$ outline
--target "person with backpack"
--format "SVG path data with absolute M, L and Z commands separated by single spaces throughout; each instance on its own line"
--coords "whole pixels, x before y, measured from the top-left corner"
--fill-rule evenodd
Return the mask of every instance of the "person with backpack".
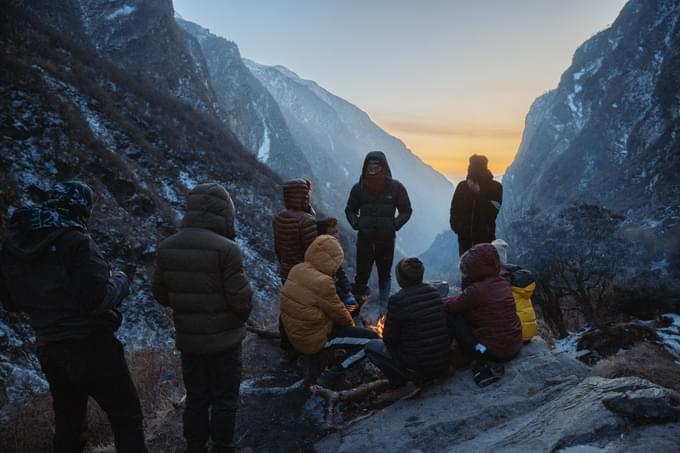
M 391 287 L 390 273 L 393 262 L 396 232 L 404 226 L 412 215 L 412 209 L 406 188 L 393 177 L 385 154 L 380 151 L 368 152 L 364 161 L 360 180 L 352 187 L 345 210 L 346 217 L 352 228 L 358 231 L 357 240 L 356 275 L 353 290 L 355 295 L 366 298 L 370 293 L 367 285 L 374 262 L 377 266 L 380 302 L 386 303 L 390 295 Z
M 488 160 L 486 156 L 474 154 L 469 159 L 467 179 L 457 185 L 452 198 L 450 210 L 450 227 L 457 234 L 460 257 L 473 245 L 481 243 L 489 243 L 495 239 L 496 219 L 502 204 L 502 185 L 493 179 L 493 175 L 488 168 Z
M 367 356 L 385 375 L 393 386 L 399 386 L 411 381 L 421 385 L 433 379 L 446 376 L 449 365 L 450 340 L 447 325 L 446 311 L 439 292 L 433 287 L 423 282 L 424 265 L 418 258 L 408 257 L 400 261 L 396 267 L 396 278 L 402 289 L 390 297 L 385 320 L 382 340 L 373 340 L 365 346 Z
M 208 439 L 212 440 L 212 452 L 235 452 L 234 433 L 238 403 L 242 364 L 241 345 L 246 333 L 245 325 L 252 308 L 252 290 L 243 268 L 242 254 L 236 242 L 234 225 L 235 211 L 231 197 L 224 187 L 216 183 L 206 183 L 195 186 L 187 196 L 187 206 L 179 232 L 163 240 L 158 247 L 153 283 L 153 295 L 157 302 L 172 309 L 176 333 L 176 347 L 180 350 L 183 379 L 186 390 L 186 404 L 183 416 L 184 436 L 187 443 L 187 452 L 206 452 Z
M 116 450 L 120 452 L 146 452 L 140 402 L 126 362 L 122 345 L 114 334 L 123 320 L 117 309 L 129 293 L 128 277 L 122 272 L 112 270 L 90 235 L 88 224 L 92 213 L 95 192 L 86 184 L 78 180 L 58 184 L 49 191 L 45 205 L 17 209 L 12 215 L 0 255 L 0 301 L 6 310 L 26 312 L 36 335 L 37 355 L 48 382 L 53 402 L 55 424 L 53 447 L 56 453 L 82 452 L 85 446 L 87 426 L 86 421 L 88 397 L 92 397 L 107 415 L 113 431 Z

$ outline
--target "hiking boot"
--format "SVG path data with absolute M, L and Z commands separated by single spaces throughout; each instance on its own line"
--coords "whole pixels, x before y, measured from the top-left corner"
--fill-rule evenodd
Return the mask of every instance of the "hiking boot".
M 317 384 L 322 387 L 332 390 L 337 390 L 343 382 L 343 370 L 338 367 L 333 367 L 326 370 L 319 376 L 317 380 Z
M 472 366 L 473 380 L 480 387 L 485 387 L 501 379 L 504 375 L 504 366 L 501 364 L 495 364 L 485 361 L 478 361 Z

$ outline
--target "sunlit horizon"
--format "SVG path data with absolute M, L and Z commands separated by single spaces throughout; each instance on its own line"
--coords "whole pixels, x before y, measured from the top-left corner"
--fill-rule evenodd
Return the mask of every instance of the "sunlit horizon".
M 181 15 L 236 43 L 243 56 L 265 65 L 282 65 L 361 108 L 381 127 L 404 142 L 414 153 L 454 183 L 464 178 L 469 156 L 474 153 L 487 155 L 493 175 L 502 175 L 513 160 L 520 144 L 526 114 L 536 98 L 557 86 L 560 77 L 570 64 L 573 53 L 583 42 L 612 23 L 626 0 L 576 0 L 569 2 L 553 0 L 527 0 L 512 2 L 485 0 L 472 2 L 437 0 L 416 3 L 405 0 L 285 2 L 269 0 L 206 0 L 200 1 L 174 0 L 175 9 Z

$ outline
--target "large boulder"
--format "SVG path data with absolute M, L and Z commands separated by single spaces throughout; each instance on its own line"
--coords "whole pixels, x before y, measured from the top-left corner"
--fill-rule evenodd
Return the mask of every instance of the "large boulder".
M 672 407 L 677 395 L 648 381 L 633 377 L 610 379 L 589 376 L 590 369 L 565 354 L 554 354 L 542 339 L 534 339 L 513 362 L 507 364 L 505 378 L 487 388 L 479 388 L 473 383 L 470 371 L 462 371 L 442 384 L 426 389 L 416 398 L 399 402 L 368 418 L 330 435 L 315 444 L 318 452 L 400 452 L 565 451 L 619 451 L 647 447 L 649 451 L 662 450 L 680 441 L 680 423 L 671 416 L 656 419 L 672 420 L 670 426 L 636 426 L 636 420 L 609 410 L 602 402 L 606 400 L 620 412 L 630 413 L 635 403 L 665 415 L 674 414 Z

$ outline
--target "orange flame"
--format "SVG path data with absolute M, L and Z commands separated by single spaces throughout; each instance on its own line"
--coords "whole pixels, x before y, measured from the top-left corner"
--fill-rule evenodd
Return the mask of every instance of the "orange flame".
M 368 324 L 367 327 L 377 333 L 381 338 L 383 335 L 384 326 L 385 320 L 385 316 L 384 314 L 379 317 L 379 318 L 376 324 Z

